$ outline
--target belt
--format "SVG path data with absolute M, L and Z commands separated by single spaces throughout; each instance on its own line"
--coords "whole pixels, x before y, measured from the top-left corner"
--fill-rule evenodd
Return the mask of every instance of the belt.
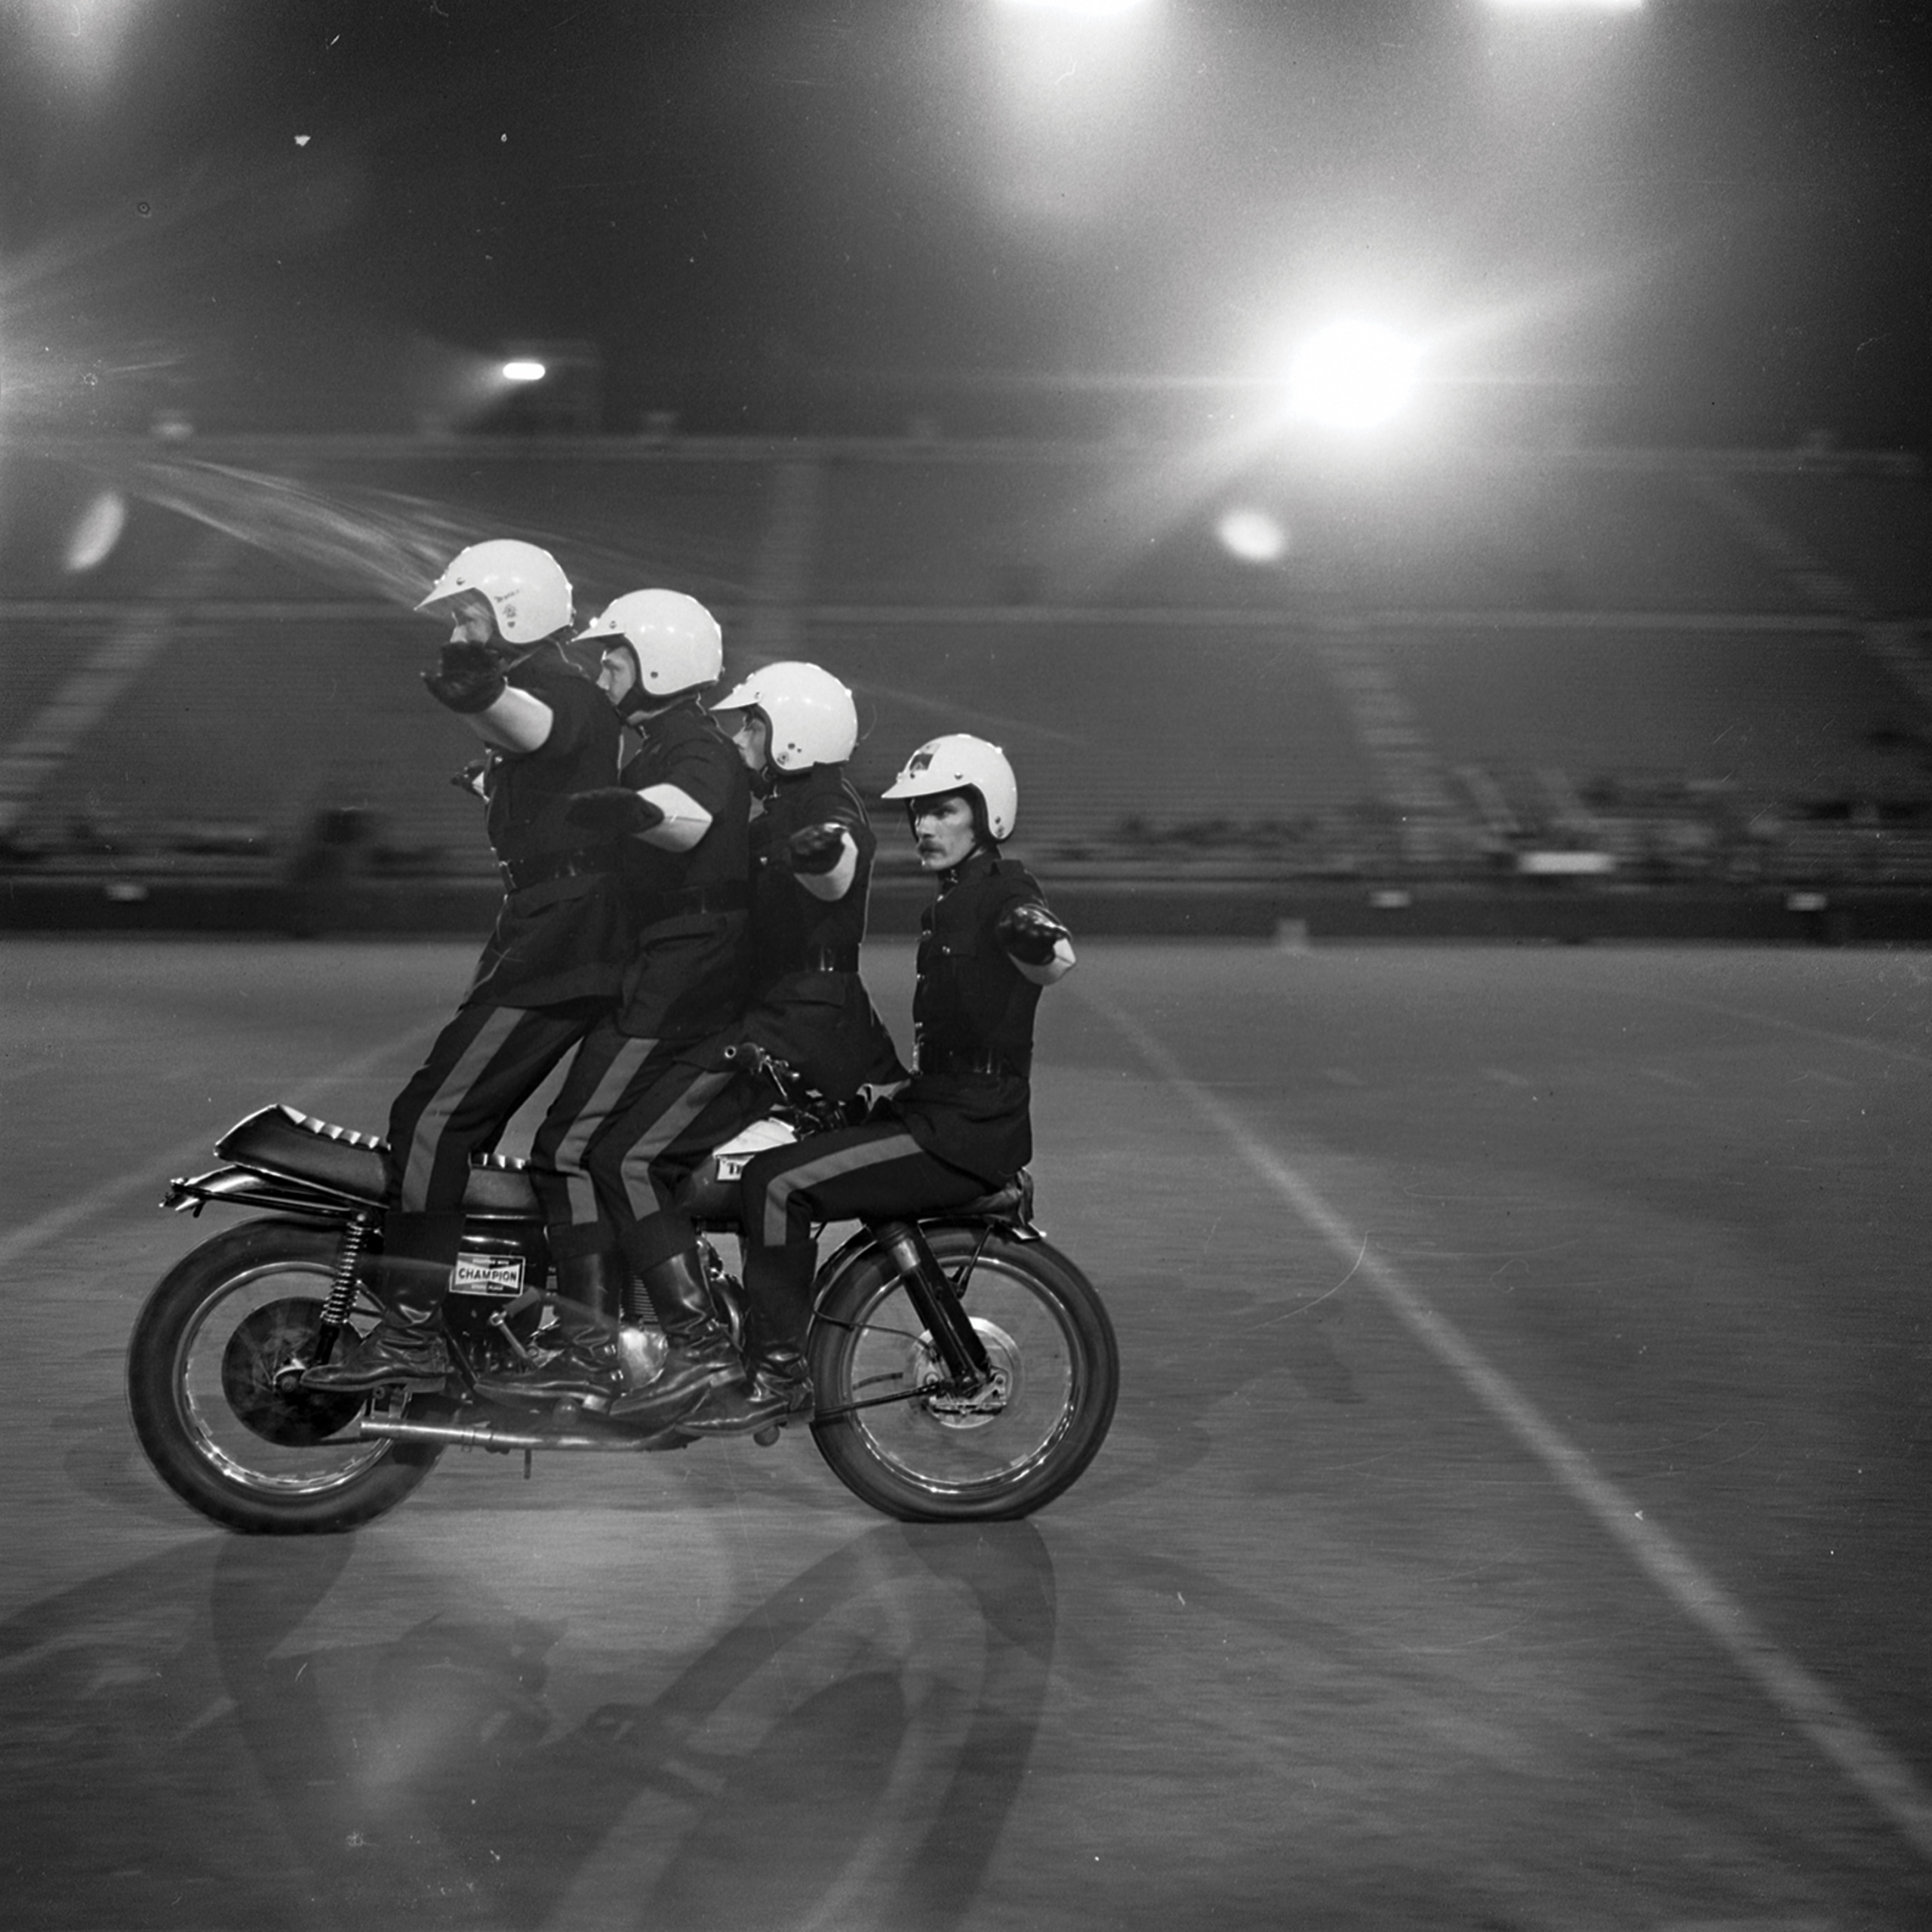
M 1028 1069 L 989 1051 L 976 1054 L 929 1052 L 923 1048 L 918 1053 L 918 1072 L 921 1074 L 972 1075 L 989 1077 L 1027 1078 Z
M 545 855 L 516 862 L 499 861 L 499 869 L 506 891 L 514 893 L 561 878 L 610 872 L 612 869 L 608 852 L 582 851 Z
M 749 884 L 742 880 L 724 881 L 708 886 L 687 888 L 677 891 L 638 894 L 630 901 L 638 922 L 645 926 L 685 914 L 746 910 L 749 902 Z

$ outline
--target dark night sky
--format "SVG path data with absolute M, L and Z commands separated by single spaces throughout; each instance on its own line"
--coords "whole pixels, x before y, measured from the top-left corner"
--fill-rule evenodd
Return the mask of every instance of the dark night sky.
M 1438 399 L 1472 434 L 1575 433 L 1600 441 L 1785 445 L 1820 429 L 1858 447 L 1930 445 L 1932 7 L 1820 0 L 1656 0 L 1634 15 L 1500 19 L 1478 0 L 1152 0 L 1124 26 L 959 0 L 613 4 L 613 0 L 0 0 L 0 424 L 57 432 L 138 425 L 169 405 L 208 428 L 406 428 L 440 365 L 515 335 L 594 340 L 605 358 L 603 420 L 618 429 L 669 408 L 693 429 L 894 429 L 917 411 L 965 432 L 1200 425 L 1251 407 L 1251 378 L 1304 325 L 1340 307 L 1386 315 L 1423 334 Z

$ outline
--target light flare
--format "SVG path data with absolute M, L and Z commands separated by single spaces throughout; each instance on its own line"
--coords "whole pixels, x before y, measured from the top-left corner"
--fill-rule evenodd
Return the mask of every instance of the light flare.
M 128 517 L 127 500 L 118 489 L 106 489 L 97 493 L 84 510 L 69 534 L 63 558 L 64 568 L 69 574 L 82 574 L 98 568 L 112 553 L 125 528 Z
M 1226 511 L 1217 523 L 1216 534 L 1225 549 L 1240 561 L 1258 565 L 1275 562 L 1284 555 L 1288 546 L 1287 533 L 1271 513 L 1254 507 L 1238 507 Z
M 137 0 L 17 0 L 29 30 L 29 37 L 41 63 L 50 75 L 91 87 L 102 86 L 112 78 L 118 65 L 123 39 L 136 14 Z
M 478 509 L 372 487 L 340 484 L 326 488 L 149 442 L 76 445 L 44 441 L 39 453 L 69 462 L 97 478 L 103 489 L 165 509 L 224 534 L 309 576 L 414 608 L 453 555 L 496 530 L 497 518 Z M 632 539 L 621 547 L 568 531 L 519 525 L 516 535 L 556 552 L 566 563 L 580 609 L 596 607 L 609 594 L 670 576 L 706 601 L 728 602 L 745 596 L 743 586 L 726 577 L 657 557 Z
M 1149 0 L 997 0 L 1004 11 L 1014 14 L 1063 15 L 1077 18 L 1106 20 L 1124 17 L 1142 10 Z

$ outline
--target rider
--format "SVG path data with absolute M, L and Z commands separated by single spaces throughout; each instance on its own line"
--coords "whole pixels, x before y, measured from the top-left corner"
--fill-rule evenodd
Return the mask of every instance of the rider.
M 857 715 L 850 691 L 831 674 L 809 663 L 773 663 L 742 681 L 713 709 L 746 763 L 761 806 L 752 826 L 753 995 L 739 1035 L 789 1063 L 817 1091 L 832 1100 L 845 1101 L 864 1087 L 895 1085 L 907 1075 L 857 971 L 877 840 L 863 803 L 844 774 L 858 736 Z
M 699 1158 L 770 1110 L 773 1090 L 754 1069 L 731 1070 L 739 1044 L 747 1040 L 789 1064 L 817 1091 L 835 1102 L 904 1081 L 906 1072 L 858 974 L 876 838 L 844 768 L 857 740 L 857 715 L 849 691 L 826 670 L 805 663 L 768 665 L 738 685 L 712 710 L 737 745 L 758 797 L 752 824 L 752 1001 L 743 1017 L 723 1033 L 691 1052 L 611 1130 L 610 1139 L 638 1205 L 654 1202 L 656 1228 L 646 1216 L 626 1235 L 627 1248 L 663 1247 L 675 1229 L 681 1246 L 696 1236 L 674 1198 L 678 1183 Z M 612 1414 L 632 1420 L 682 1399 L 690 1390 L 660 1380 L 614 1404 Z M 753 1373 L 777 1373 L 768 1345 L 777 1346 L 752 1309 L 746 1354 Z M 734 1356 L 725 1380 L 740 1372 Z
M 488 802 L 487 827 L 506 889 L 494 929 L 460 1008 L 392 1104 L 388 1128 L 389 1198 L 370 1288 L 382 1312 L 377 1327 L 304 1377 L 310 1386 L 358 1391 L 395 1381 L 433 1389 L 449 1372 L 440 1315 L 461 1241 L 463 1200 L 473 1155 L 491 1149 L 510 1117 L 614 1001 L 627 952 L 614 841 L 569 817 L 572 795 L 610 784 L 619 768 L 621 731 L 610 703 L 564 654 L 571 622 L 571 587 L 553 556 L 528 542 L 491 540 L 460 552 L 417 607 L 451 626 L 435 669 L 423 675 L 431 697 L 462 718 L 487 749 L 476 786 Z
M 1017 784 L 999 748 L 971 734 L 947 734 L 918 748 L 883 796 L 904 801 L 921 866 L 937 879 L 937 897 L 922 917 L 914 1004 L 918 1072 L 863 1125 L 817 1135 L 753 1157 L 740 1180 L 746 1304 L 761 1344 L 750 1383 L 713 1388 L 675 1420 L 678 1429 L 703 1435 L 755 1430 L 806 1413 L 811 1396 L 802 1346 L 817 1262 L 816 1226 L 831 1220 L 910 1217 L 962 1205 L 1010 1180 L 1031 1156 L 1030 1078 L 1034 1013 L 1041 991 L 1075 964 L 1069 936 L 1025 867 L 1000 851 L 1017 815 Z
M 661 1217 L 645 1176 L 630 1161 L 629 1113 L 691 1047 L 734 1024 L 749 992 L 749 776 L 737 752 L 703 709 L 701 699 L 722 669 L 721 633 L 709 611 L 682 593 L 654 588 L 620 596 L 580 636 L 602 645 L 601 686 L 642 743 L 617 785 L 588 788 L 568 808 L 574 823 L 619 841 L 632 946 L 617 1006 L 586 1038 L 533 1144 L 530 1171 L 545 1212 L 551 1252 L 566 1300 L 586 1306 L 588 1316 L 562 1321 L 552 1348 L 525 1369 L 478 1380 L 486 1391 L 535 1398 L 614 1393 L 622 1388 L 612 1317 L 638 1312 L 628 1300 L 634 1272 L 670 1344 L 664 1374 L 688 1379 L 707 1349 L 737 1358 L 709 1294 L 695 1236 L 687 1223 Z

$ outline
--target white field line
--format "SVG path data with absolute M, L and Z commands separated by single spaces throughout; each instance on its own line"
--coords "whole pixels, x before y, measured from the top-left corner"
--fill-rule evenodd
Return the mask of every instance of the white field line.
M 159 1176 L 195 1162 L 198 1156 L 209 1160 L 210 1141 L 205 1134 L 201 1134 L 156 1155 L 152 1165 L 101 1184 L 59 1207 L 50 1210 L 0 1239 L 0 1269 L 8 1268 L 32 1251 L 115 1207 L 128 1196 L 143 1192 L 155 1192 L 158 1205 Z M 420 1024 L 339 1066 L 331 1072 L 303 1083 L 304 1091 L 322 1092 L 365 1076 L 374 1069 L 421 1043 L 426 1044 L 445 1022 L 440 1020 Z
M 1886 1060 L 1932 1070 L 1932 1056 L 1878 1038 L 1837 1032 L 1758 1011 L 1696 995 L 1652 991 L 1645 996 L 1661 1003 L 1712 1014 L 1749 1024 L 1788 1032 L 1860 1052 L 1875 1054 Z
M 1429 1308 L 1394 1266 L 1366 1251 L 1365 1239 L 1211 1092 L 1190 1078 L 1164 1047 L 1123 1010 L 1075 981 L 1073 989 L 1085 1004 L 1115 1026 L 1166 1084 L 1237 1148 L 1251 1168 L 1346 1263 L 1355 1265 L 1372 1290 L 1617 1542 L 1640 1570 L 1758 1684 L 1785 1718 L 1804 1731 L 1928 1862 L 1932 1862 L 1932 1799 L 1911 1767 L 1857 1718 L 1831 1690 L 1779 1647 L 1742 1606 L 1612 1483 L 1446 1319 Z

